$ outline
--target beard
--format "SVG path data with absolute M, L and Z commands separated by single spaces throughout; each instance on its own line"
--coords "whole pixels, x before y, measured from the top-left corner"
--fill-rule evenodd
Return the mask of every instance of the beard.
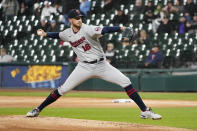
M 74 27 L 78 29 L 80 29 L 82 25 L 83 24 L 73 24 L 73 28 Z

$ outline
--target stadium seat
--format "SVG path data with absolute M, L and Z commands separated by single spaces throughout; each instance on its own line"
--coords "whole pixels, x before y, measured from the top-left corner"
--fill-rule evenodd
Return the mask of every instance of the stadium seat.
M 152 32 L 152 24 L 145 24 L 142 22 L 145 14 L 139 14 L 135 15 L 132 11 L 133 11 L 135 5 L 135 1 L 131 1 L 127 4 L 123 5 L 118 5 L 115 7 L 121 8 L 125 13 L 129 15 L 130 22 L 124 26 L 132 26 L 138 34 L 143 28 L 147 31 L 149 38 L 151 44 L 138 46 L 134 45 L 127 47 L 129 48 L 121 49 L 121 45 L 122 33 L 116 33 L 105 35 L 101 38 L 102 43 L 104 44 L 112 41 L 119 52 L 117 56 L 117 60 L 119 63 L 121 68 L 126 67 L 124 68 L 133 67 L 135 66 L 134 62 L 143 61 L 150 52 L 153 44 L 155 43 L 159 44 L 160 48 L 163 53 L 165 58 L 165 62 L 170 62 L 168 67 L 172 67 L 176 65 L 176 62 L 173 66 L 173 61 L 179 61 L 179 58 L 182 57 L 188 61 L 194 61 L 194 57 L 196 60 L 197 48 L 197 33 L 190 34 L 188 33 L 181 35 L 177 33 L 167 34 L 160 34 Z M 70 47 L 63 47 L 59 46 L 60 40 L 48 39 L 44 39 L 43 37 L 39 37 L 34 34 L 32 28 L 37 26 L 41 21 L 34 15 L 30 16 L 25 16 L 3 17 L 0 21 L 0 31 L 3 36 L 4 40 L 9 40 L 7 45 L 5 45 L 9 53 L 11 53 L 20 61 L 37 62 L 64 61 L 68 61 L 71 56 L 72 56 L 73 52 Z M 115 8 L 107 12 L 103 12 L 101 6 L 104 5 L 103 1 L 95 0 L 91 0 L 91 10 L 88 14 L 86 21 L 87 24 L 101 25 L 108 26 L 113 26 L 112 21 L 116 13 Z M 156 6 L 159 2 L 164 6 L 166 5 L 168 0 L 156 0 L 151 2 Z M 181 14 L 169 14 L 171 21 L 177 21 Z M 64 24 L 60 22 L 59 29 L 61 32 L 66 28 Z M 55 16 L 51 16 L 50 19 L 54 19 L 58 21 L 59 18 Z M 143 4 L 146 5 L 149 0 L 142 0 Z M 34 56 L 30 56 L 33 49 L 35 51 Z M 43 9 L 43 2 L 39 2 Z M 185 0 L 184 0 L 184 4 L 186 4 Z M 128 64 L 128 58 L 130 62 Z M 0 6 L 1 11 L 2 6 Z M 175 2 L 175 0 L 172 1 Z

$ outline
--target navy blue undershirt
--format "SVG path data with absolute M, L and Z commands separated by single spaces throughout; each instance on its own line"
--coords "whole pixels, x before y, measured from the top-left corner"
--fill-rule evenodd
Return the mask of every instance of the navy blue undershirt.
M 101 34 L 104 35 L 106 33 L 119 32 L 121 31 L 121 28 L 119 26 L 115 26 L 111 27 L 105 26 L 102 31 Z
M 106 33 L 119 32 L 121 31 L 120 27 L 116 26 L 112 27 L 105 26 L 107 27 L 104 27 L 101 33 L 103 35 Z M 45 32 L 47 33 L 47 37 L 52 38 L 60 39 L 59 34 L 59 32 Z
M 59 34 L 59 32 L 45 32 L 47 33 L 47 37 L 52 38 L 60 39 Z

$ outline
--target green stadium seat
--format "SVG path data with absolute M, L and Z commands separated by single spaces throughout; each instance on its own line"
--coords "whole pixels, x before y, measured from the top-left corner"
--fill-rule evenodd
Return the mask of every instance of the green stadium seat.
M 131 1 L 125 5 L 118 5 L 118 7 L 124 10 L 125 14 L 128 13 L 130 21 L 126 26 L 132 26 L 138 34 L 140 30 L 145 29 L 148 33 L 151 44 L 145 46 L 141 45 L 137 46 L 130 46 L 127 48 L 122 49 L 120 43 L 122 38 L 121 33 L 116 33 L 105 35 L 101 38 L 104 44 L 112 41 L 119 52 L 117 56 L 117 60 L 119 63 L 121 68 L 125 67 L 126 68 L 130 67 L 134 68 L 135 64 L 139 61 L 143 61 L 150 52 L 153 43 L 159 44 L 160 48 L 164 55 L 166 59 L 165 61 L 171 61 L 168 67 L 173 67 L 173 61 L 180 61 L 181 54 L 184 58 L 189 57 L 187 61 L 194 61 L 190 56 L 196 58 L 195 54 L 197 54 L 197 34 L 192 34 L 186 33 L 183 35 L 176 33 L 168 34 L 164 34 L 152 33 L 152 24 L 143 24 L 142 21 L 145 14 L 134 15 L 132 11 L 135 5 L 135 1 Z M 17 16 L 4 18 L 0 20 L 0 32 L 7 41 L 9 39 L 8 44 L 5 46 L 7 50 L 15 56 L 16 56 L 18 60 L 23 61 L 36 62 L 41 61 L 45 62 L 58 61 L 60 57 L 60 61 L 67 61 L 72 56 L 73 52 L 70 47 L 60 47 L 60 40 L 48 39 L 42 38 L 44 37 L 39 37 L 32 33 L 32 27 L 36 26 L 40 23 L 40 19 L 38 19 L 34 15 L 30 16 Z M 86 22 L 88 24 L 100 25 L 109 26 L 113 26 L 112 21 L 115 15 L 115 8 L 110 11 L 106 12 L 101 11 L 102 1 L 95 0 L 91 0 L 92 5 L 91 10 L 88 14 Z M 155 0 L 153 5 L 157 5 L 158 3 L 162 3 L 162 5 L 166 5 L 168 0 Z M 170 14 L 170 19 L 174 20 L 178 20 L 179 16 L 175 14 Z M 62 31 L 66 28 L 62 22 L 59 27 L 60 31 Z M 29 55 L 32 50 L 35 50 L 34 57 Z M 58 20 L 59 18 L 52 15 L 50 19 Z M 143 4 L 147 4 L 148 0 L 142 0 Z M 39 3 L 43 6 L 43 2 Z

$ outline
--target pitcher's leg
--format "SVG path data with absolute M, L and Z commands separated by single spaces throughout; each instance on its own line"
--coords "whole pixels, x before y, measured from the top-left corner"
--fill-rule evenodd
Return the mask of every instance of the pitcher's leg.
M 64 84 L 59 87 L 58 86 L 58 91 L 60 95 L 62 95 L 69 91 L 84 81 L 88 79 L 92 76 L 91 72 L 85 69 L 79 65 L 78 65 L 70 75 L 67 79 Z
M 105 66 L 105 71 L 99 75 L 100 78 L 105 80 L 119 85 L 124 88 L 130 98 L 138 105 L 141 110 L 141 111 L 145 111 L 147 107 L 146 106 L 137 92 L 131 83 L 128 77 L 127 77 L 117 69 L 109 64 L 110 63 L 107 63 L 105 64 L 106 68 Z
M 91 73 L 88 71 L 79 66 L 77 66 L 67 79 L 64 84 L 57 89 L 51 92 L 51 93 L 41 104 L 41 105 L 29 112 L 28 112 L 26 116 L 29 117 L 35 117 L 39 115 L 39 111 L 40 113 L 43 109 L 44 108 L 50 104 L 54 102 L 61 96 L 65 93 L 72 89 L 79 84 L 87 79 L 91 76 Z
M 138 106 L 141 110 L 142 111 L 146 111 L 147 108 L 143 101 L 135 89 L 131 83 L 130 85 L 124 88 L 127 94 Z
M 43 102 L 38 108 L 40 111 L 45 107 L 55 101 L 61 96 L 75 87 L 82 82 L 90 77 L 90 73 L 89 72 L 78 65 L 70 75 L 67 79 L 64 84 L 57 89 L 53 91 L 52 92 L 46 100 L 46 101 Z
M 111 65 L 107 62 L 102 66 L 105 66 L 103 71 L 96 74 L 96 76 L 97 74 L 99 78 L 103 79 L 112 83 L 114 83 L 118 85 L 119 85 L 124 88 L 125 87 L 126 87 L 131 84 L 131 82 L 129 78 L 127 77 L 117 69 Z

